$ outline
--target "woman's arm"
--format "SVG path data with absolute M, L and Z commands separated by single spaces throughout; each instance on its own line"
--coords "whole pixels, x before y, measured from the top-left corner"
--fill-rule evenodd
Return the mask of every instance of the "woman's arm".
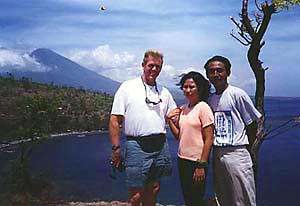
M 179 118 L 181 111 L 181 109 L 179 108 L 177 108 L 173 110 L 167 115 L 168 122 L 172 133 L 176 139 L 179 139 L 179 130 L 180 132 L 179 127 Z
M 205 167 L 207 167 L 209 155 L 212 145 L 213 141 L 213 137 L 214 125 L 212 124 L 204 128 L 203 129 L 203 133 L 204 145 L 201 157 L 198 161 L 200 167 L 199 168 L 197 167 L 194 172 L 193 178 L 195 182 L 200 182 L 205 180 L 205 175 L 206 177 L 205 171 Z
M 213 141 L 214 125 L 212 124 L 210 125 L 206 126 L 208 127 L 203 128 L 203 133 L 204 145 L 202 153 L 200 160 L 201 161 L 208 161 L 209 155 L 212 145 Z

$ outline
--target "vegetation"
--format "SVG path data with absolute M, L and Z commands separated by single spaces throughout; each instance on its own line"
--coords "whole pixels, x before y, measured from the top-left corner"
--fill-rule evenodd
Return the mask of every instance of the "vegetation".
M 30 156 L 25 156 L 22 150 L 20 157 L 15 160 L 11 162 L 8 174 L 4 178 L 1 190 L 0 197 L 0 205 L 7 206 L 22 206 L 41 205 L 45 205 L 45 203 L 50 203 L 52 198 L 52 186 L 49 180 L 46 180 L 45 172 L 40 171 L 34 173 L 30 171 L 29 167 L 30 160 Z M 24 149 L 28 147 L 22 145 Z
M 32 135 L 42 137 L 48 134 L 76 131 L 85 131 L 102 130 L 107 129 L 112 101 L 112 97 L 106 94 L 67 87 L 59 87 L 53 84 L 42 84 L 33 82 L 27 78 L 23 78 L 17 81 L 11 74 L 8 78 L 0 77 L 0 129 L 0 141 L 4 142 L 19 139 L 32 138 Z
M 47 85 L 33 82 L 27 78 L 16 80 L 11 74 L 6 78 L 0 76 L 0 141 L 4 142 L 6 141 L 19 140 L 19 148 L 17 158 L 11 162 L 9 170 L 3 179 L 3 186 L 0 190 L 0 205 L 26 206 L 37 205 L 44 205 L 53 201 L 51 196 L 52 190 L 52 186 L 48 180 L 46 180 L 44 172 L 40 171 L 36 174 L 30 170 L 30 162 L 32 150 L 43 138 L 35 138 L 38 137 L 48 137 L 48 134 L 76 131 L 89 131 L 102 129 L 107 129 L 112 101 L 112 97 L 108 95 L 69 87 L 59 87 L 52 84 Z

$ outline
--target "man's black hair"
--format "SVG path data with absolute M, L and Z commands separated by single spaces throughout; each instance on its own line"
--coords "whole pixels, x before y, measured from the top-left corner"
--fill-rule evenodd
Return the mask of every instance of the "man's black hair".
M 218 61 L 223 63 L 224 64 L 228 74 L 228 76 L 231 72 L 231 65 L 230 61 L 225 57 L 221 56 L 216 55 L 218 56 L 215 56 L 211 58 L 205 63 L 204 67 L 207 73 L 209 63 L 213 62 L 214 61 Z

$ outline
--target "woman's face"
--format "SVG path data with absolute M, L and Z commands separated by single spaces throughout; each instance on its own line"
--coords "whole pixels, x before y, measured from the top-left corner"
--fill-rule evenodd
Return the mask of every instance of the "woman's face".
M 199 96 L 198 89 L 196 84 L 192 78 L 188 79 L 186 79 L 182 87 L 183 92 L 187 99 L 196 101 L 199 101 Z

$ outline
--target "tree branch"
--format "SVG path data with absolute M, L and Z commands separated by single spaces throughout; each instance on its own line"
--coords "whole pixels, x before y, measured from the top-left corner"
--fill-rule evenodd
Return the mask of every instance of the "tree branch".
M 255 33 L 257 33 L 260 27 L 261 23 L 257 23 L 257 25 L 255 29 Z
M 262 8 L 258 6 L 260 5 L 258 4 L 257 0 L 255 0 L 255 4 L 258 10 L 261 11 L 262 11 Z
M 250 45 L 250 43 L 248 42 L 246 43 L 241 40 L 232 33 L 230 35 L 243 45 L 246 46 Z
M 250 44 L 252 40 L 246 35 L 245 35 L 243 31 L 237 33 L 248 43 L 249 44 Z
M 275 5 L 273 4 L 268 5 L 267 3 L 263 3 L 262 5 L 263 13 L 264 14 L 262 22 L 260 27 L 257 33 L 256 37 L 256 41 L 260 42 L 262 39 L 266 31 L 270 21 L 272 14 L 276 12 Z
M 251 37 L 253 39 L 254 39 L 255 33 L 254 29 L 251 24 L 251 22 L 248 16 L 248 0 L 243 0 L 242 9 L 242 15 L 241 13 L 242 20 L 241 20 L 247 31 Z
M 230 18 L 233 22 L 239 29 L 239 30 L 243 31 L 243 30 L 240 24 L 238 23 L 237 22 L 232 15 L 231 17 L 230 15 Z

